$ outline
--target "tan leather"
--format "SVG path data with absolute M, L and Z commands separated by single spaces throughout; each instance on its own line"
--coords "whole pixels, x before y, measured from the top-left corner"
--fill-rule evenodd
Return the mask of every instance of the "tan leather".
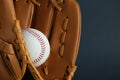
M 0 68 L 3 73 L 4 71 L 4 74 L 0 73 L 0 79 L 1 77 L 6 79 L 1 79 L 3 80 L 15 80 L 19 77 L 21 76 L 21 69 L 15 54 L 13 47 L 14 45 L 14 49 L 15 47 L 17 51 L 18 46 L 16 42 L 15 44 L 16 37 L 15 32 L 13 30 L 15 26 L 15 22 L 16 18 L 14 9 L 13 2 L 12 0 L 0 0 L 0 43 L 1 47 L 0 48 L 0 53 L 1 51 L 0 55 L 1 59 L 0 57 L 1 64 Z M 13 46 L 11 45 L 12 43 L 13 45 Z M 2 47 L 3 44 L 3 49 Z M 11 44 L 8 44 L 9 43 Z
M 21 27 L 24 28 L 32 26 L 31 25 L 32 18 L 34 10 L 34 4 L 29 0 L 14 0 L 15 7 L 15 11 L 18 19 L 19 19 Z
M 12 45 L 5 42 L 1 40 L 0 41 L 0 46 L 1 44 L 0 51 L 0 79 L 3 80 L 17 80 L 21 73 L 21 71 L 19 63 L 16 56 Z
M 50 1 L 48 0 L 42 0 L 44 1 L 39 0 L 40 4 L 41 4 L 40 7 L 38 6 L 35 7 L 35 11 L 34 16 L 32 22 L 32 26 L 31 27 L 35 28 L 41 31 L 42 32 L 48 37 L 50 36 L 50 33 L 51 29 L 54 16 L 54 8 L 53 10 L 52 5 L 48 4 Z
M 25 40 L 24 42 L 23 36 L 19 22 L 19 20 L 17 20 L 15 11 L 14 7 L 13 0 L 0 0 L 0 34 L 1 46 L 4 42 L 4 47 L 0 46 L 1 50 L 0 51 L 2 52 L 0 56 L 2 57 L 1 59 L 1 63 L 5 63 L 2 65 L 1 64 L 1 68 L 3 68 L 5 72 L 4 76 L 3 77 L 1 73 L 0 79 L 1 78 L 2 78 L 6 80 L 21 80 L 23 77 L 26 71 L 26 68 L 29 68 L 31 72 L 31 74 L 34 74 L 34 78 L 38 80 L 38 79 L 42 80 L 42 78 L 32 62 L 29 56 L 28 51 L 26 47 Z
M 35 8 L 35 11 L 32 23 L 32 27 L 41 31 L 47 36 L 50 42 L 50 45 L 51 51 L 49 59 L 41 66 L 37 68 L 42 75 L 45 80 L 54 80 L 56 79 L 61 80 L 65 79 L 66 80 L 71 80 L 73 76 L 76 69 L 75 62 L 76 62 L 76 58 L 78 53 L 80 37 L 81 29 L 81 14 L 79 8 L 80 10 L 78 3 L 74 0 L 62 0 L 65 2 L 60 2 L 54 3 L 57 1 L 55 0 L 39 0 L 39 1 L 41 4 L 41 6 Z M 59 1 L 61 0 L 57 0 Z
M 77 67 L 76 66 L 75 64 L 78 52 L 80 39 L 81 31 L 81 14 L 79 6 L 76 0 L 28 0 L 27 1 L 31 1 L 28 4 L 27 3 L 21 1 L 26 1 L 27 0 L 23 0 L 18 0 L 18 3 L 15 2 L 15 7 L 18 19 L 20 19 L 20 21 L 23 29 L 24 28 L 29 27 L 29 25 L 31 25 L 30 27 L 37 29 L 45 34 L 49 40 L 51 50 L 49 58 L 44 64 L 37 68 L 37 69 L 42 76 L 44 80 L 71 80 L 74 75 L 75 72 Z M 34 13 L 31 11 L 33 10 L 33 7 L 31 7 L 30 6 L 31 2 L 34 3 L 36 3 L 36 1 L 42 5 L 39 6 L 34 4 Z M 23 12 L 19 12 L 22 10 L 23 8 Z M 32 24 L 31 21 L 31 17 L 32 16 Z M 20 5 L 24 5 L 24 7 L 22 6 Z M 22 17 L 25 16 L 26 14 L 26 17 Z M 32 14 L 33 13 L 33 15 L 30 15 Z M 18 7 L 19 6 L 21 7 Z

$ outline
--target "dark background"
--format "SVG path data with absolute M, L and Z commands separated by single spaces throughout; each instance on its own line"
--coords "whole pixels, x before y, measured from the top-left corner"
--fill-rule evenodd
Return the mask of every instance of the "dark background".
M 76 64 L 77 64 L 78 68 L 73 79 L 74 80 L 120 80 L 120 0 L 78 0 L 79 3 L 81 8 L 82 18 L 82 33 L 80 47 L 78 56 Z

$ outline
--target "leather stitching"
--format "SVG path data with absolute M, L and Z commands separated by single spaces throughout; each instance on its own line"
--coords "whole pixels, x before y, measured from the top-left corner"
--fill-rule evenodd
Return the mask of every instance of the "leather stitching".
M 62 0 L 50 0 L 50 1 L 53 6 L 54 7 L 58 10 L 61 11 L 62 9 L 58 4 L 58 3 L 62 3 L 64 1 Z
M 67 74 L 64 74 L 64 79 L 67 80 L 71 80 L 71 79 L 74 75 L 75 72 L 77 68 L 76 66 L 71 66 L 73 67 L 67 66 L 66 70 Z
M 45 64 L 44 69 L 45 75 L 48 75 L 48 69 L 46 65 Z
M 67 32 L 65 31 L 67 31 L 68 19 L 67 17 L 63 23 L 63 28 L 62 26 L 63 31 L 61 35 L 60 41 L 61 45 L 59 49 L 59 56 L 62 57 L 63 57 L 64 53 L 64 46 L 66 35 Z

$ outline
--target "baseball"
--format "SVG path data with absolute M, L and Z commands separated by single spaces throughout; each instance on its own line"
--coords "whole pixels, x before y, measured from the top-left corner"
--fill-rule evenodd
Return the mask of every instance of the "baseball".
M 27 29 L 22 30 L 24 39 L 26 43 L 30 56 L 31 59 L 36 67 L 38 67 L 46 61 L 49 56 L 50 52 L 50 46 L 48 40 L 45 35 L 41 32 L 35 29 L 29 28 L 25 28 Z

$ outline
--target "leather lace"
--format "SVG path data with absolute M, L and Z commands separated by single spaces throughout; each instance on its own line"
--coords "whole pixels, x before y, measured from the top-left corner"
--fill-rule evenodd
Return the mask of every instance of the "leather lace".
M 26 45 L 23 40 L 23 36 L 21 34 L 21 30 L 19 20 L 16 20 L 16 25 L 13 30 L 14 30 L 14 31 L 16 34 L 18 42 L 19 47 L 22 54 L 22 75 L 16 80 L 22 80 L 23 77 L 26 71 L 27 65 L 28 65 L 29 70 L 30 68 L 31 73 L 35 79 L 36 80 L 43 80 L 43 79 L 35 67 L 30 58 L 28 54 L 28 49 L 27 51 Z
M 40 3 L 35 0 L 25 0 L 26 2 L 30 1 L 34 4 L 38 6 L 40 6 Z M 20 0 L 16 0 L 14 1 L 18 1 Z
M 61 11 L 62 9 L 58 4 L 63 2 L 63 0 L 50 0 L 50 2 L 57 10 Z M 31 2 L 38 6 L 40 6 L 40 3 L 35 0 L 30 0 Z
M 38 6 L 40 6 L 40 3 L 35 0 L 30 0 L 31 2 Z
M 57 9 L 60 11 L 63 9 L 57 4 L 64 2 L 63 1 L 63 0 L 50 0 L 51 4 Z

